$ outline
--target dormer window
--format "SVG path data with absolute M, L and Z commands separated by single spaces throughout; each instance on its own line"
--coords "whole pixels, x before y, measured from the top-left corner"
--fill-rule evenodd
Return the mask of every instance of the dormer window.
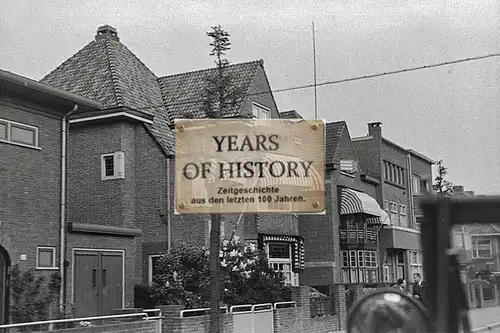
M 270 109 L 265 107 L 264 106 L 254 102 L 253 104 L 252 102 L 252 110 L 254 119 L 270 119 Z

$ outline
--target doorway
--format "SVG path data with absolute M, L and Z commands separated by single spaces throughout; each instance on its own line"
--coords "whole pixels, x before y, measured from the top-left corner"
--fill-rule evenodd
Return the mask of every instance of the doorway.
M 74 302 L 77 317 L 86 317 L 107 315 L 111 314 L 114 309 L 120 309 L 123 307 L 124 279 L 123 271 L 124 269 L 124 251 L 88 250 L 82 249 L 74 250 L 73 289 L 73 304 Z

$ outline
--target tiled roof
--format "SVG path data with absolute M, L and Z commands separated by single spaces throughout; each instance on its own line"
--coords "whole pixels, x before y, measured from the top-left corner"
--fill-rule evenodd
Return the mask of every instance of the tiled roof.
M 337 154 L 340 141 L 343 130 L 347 129 L 347 125 L 345 121 L 340 121 L 336 122 L 331 122 L 326 124 L 325 138 L 326 142 L 326 163 L 330 163 L 333 162 Z
M 161 77 L 158 80 L 164 100 L 172 120 L 189 117 L 196 118 L 205 118 L 206 116 L 202 109 L 202 100 L 201 96 L 206 86 L 206 79 L 217 74 L 216 68 L 207 69 L 194 71 Z M 246 93 L 256 74 L 258 69 L 262 62 L 262 60 L 235 64 L 227 66 L 227 72 L 232 78 L 232 83 L 237 87 Z M 225 112 L 225 117 L 238 115 L 241 107 L 241 102 Z
M 498 225 L 492 224 L 471 224 L 466 226 L 467 228 L 468 233 L 473 234 L 483 234 L 496 233 L 500 233 L 500 229 Z

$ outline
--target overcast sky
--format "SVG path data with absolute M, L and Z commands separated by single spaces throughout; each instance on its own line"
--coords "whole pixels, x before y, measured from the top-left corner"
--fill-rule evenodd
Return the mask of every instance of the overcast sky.
M 212 66 L 206 33 L 212 25 L 221 24 L 231 35 L 233 49 L 229 54 L 229 61 L 236 62 L 263 59 L 272 90 L 313 83 L 311 21 L 316 21 L 317 82 L 328 81 L 500 52 L 500 0 L 465 1 L 407 0 L 368 1 L 354 0 L 330 1 L 319 0 L 255 1 L 207 1 L 92 0 L 54 1 L 3 0 L 0 4 L 0 68 L 35 79 L 41 78 L 92 40 L 99 25 L 109 24 L 117 28 L 119 39 L 158 76 L 198 69 Z M 408 73 L 322 87 L 318 88 L 318 116 L 329 121 L 346 120 L 352 137 L 366 135 L 368 122 L 381 120 L 383 136 L 405 147 L 414 149 L 436 160 L 442 158 L 449 169 L 449 180 L 482 194 L 500 194 L 500 57 Z M 280 111 L 294 109 L 306 117 L 314 117 L 314 94 L 312 88 L 298 91 L 275 93 Z

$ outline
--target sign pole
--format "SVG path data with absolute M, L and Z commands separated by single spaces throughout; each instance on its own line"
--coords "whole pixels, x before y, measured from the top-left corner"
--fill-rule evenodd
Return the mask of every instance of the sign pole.
M 209 266 L 210 278 L 209 276 L 211 294 L 210 301 L 210 310 L 209 314 L 210 324 L 210 333 L 220 333 L 220 308 L 221 290 L 220 267 L 220 260 L 219 256 L 220 248 L 220 240 L 221 214 L 210 214 L 211 222 L 210 243 L 209 262 Z

